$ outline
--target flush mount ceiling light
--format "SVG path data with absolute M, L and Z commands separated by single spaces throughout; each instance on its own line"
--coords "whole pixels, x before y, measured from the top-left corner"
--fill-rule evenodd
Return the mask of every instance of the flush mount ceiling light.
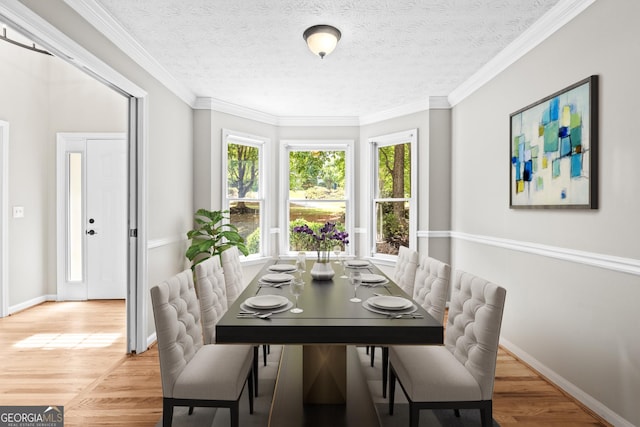
M 341 37 L 341 32 L 335 27 L 328 25 L 317 25 L 309 28 L 304 31 L 303 36 L 310 50 L 315 54 L 323 58 L 334 50 Z

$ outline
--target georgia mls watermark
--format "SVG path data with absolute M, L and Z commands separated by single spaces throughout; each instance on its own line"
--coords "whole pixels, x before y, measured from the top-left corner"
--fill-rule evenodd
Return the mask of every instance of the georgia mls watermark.
M 64 427 L 64 406 L 0 406 L 0 427 Z

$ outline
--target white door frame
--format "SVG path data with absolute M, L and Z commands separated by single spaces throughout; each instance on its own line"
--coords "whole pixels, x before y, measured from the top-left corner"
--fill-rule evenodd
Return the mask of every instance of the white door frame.
M 88 282 L 84 281 L 73 286 L 67 282 L 66 276 L 68 257 L 67 227 L 68 177 L 67 152 L 72 151 L 83 152 L 83 176 L 87 176 L 85 166 L 87 162 L 86 152 L 88 140 L 116 140 L 122 140 L 126 138 L 126 133 L 64 132 L 56 134 L 56 216 L 57 220 L 56 235 L 57 258 L 56 262 L 57 268 L 57 301 L 72 300 L 88 300 Z
M 0 264 L 0 318 L 8 316 L 8 279 L 9 275 L 8 250 L 8 215 L 9 211 L 8 184 L 9 175 L 8 170 L 9 123 L 5 121 L 0 120 Z
M 148 119 L 147 92 L 50 24 L 20 2 L 0 2 L 0 15 L 7 24 L 26 34 L 30 38 L 59 58 L 70 63 L 129 98 L 130 116 L 128 139 L 130 154 L 129 166 L 130 182 L 129 220 L 130 236 L 129 267 L 127 290 L 127 352 L 145 352 L 148 346 L 147 285 L 147 175 Z

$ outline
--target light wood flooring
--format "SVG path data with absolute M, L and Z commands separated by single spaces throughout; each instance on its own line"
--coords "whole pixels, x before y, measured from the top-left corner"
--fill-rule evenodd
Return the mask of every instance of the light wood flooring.
M 65 426 L 106 426 L 153 427 L 162 416 L 162 396 L 157 349 L 153 345 L 150 350 L 138 355 L 126 355 L 125 332 L 125 301 L 63 302 L 48 302 L 0 320 L 0 405 L 64 405 Z M 502 427 L 515 426 L 608 426 L 608 424 L 592 414 L 502 348 L 498 357 L 494 397 L 494 418 Z

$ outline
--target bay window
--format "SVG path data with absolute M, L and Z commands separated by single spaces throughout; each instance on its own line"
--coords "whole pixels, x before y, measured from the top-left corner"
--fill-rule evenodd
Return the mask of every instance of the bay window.
M 417 129 L 376 137 L 369 139 L 372 156 L 372 199 L 370 207 L 371 223 L 371 256 L 383 258 L 397 255 L 400 246 L 415 248 L 416 244 L 417 213 L 416 204 L 416 182 L 417 170 L 415 166 L 415 160 L 417 156 Z
M 338 229 L 353 235 L 352 203 L 353 171 L 352 151 L 353 141 L 283 141 L 281 161 L 282 205 L 284 209 L 281 215 L 281 246 L 280 253 L 285 254 L 300 251 L 314 251 L 304 239 L 292 232 L 293 227 L 307 224 L 314 230 L 329 222 L 335 222 Z M 352 254 L 352 249 L 343 247 L 342 250 Z
M 223 182 L 223 198 L 222 202 L 223 210 L 229 210 L 230 223 L 237 227 L 249 251 L 249 256 L 261 256 L 266 255 L 266 244 L 265 195 L 264 180 L 266 175 L 264 158 L 265 147 L 269 139 L 223 129 L 223 165 L 222 170 L 226 172 Z

